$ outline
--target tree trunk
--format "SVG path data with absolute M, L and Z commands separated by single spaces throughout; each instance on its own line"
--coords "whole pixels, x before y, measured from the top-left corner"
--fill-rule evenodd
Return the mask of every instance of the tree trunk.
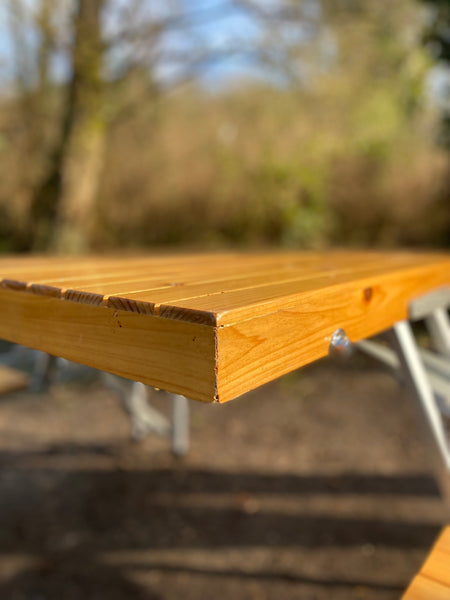
M 106 124 L 103 111 L 103 96 L 102 65 L 103 53 L 101 39 L 101 10 L 105 0 L 78 0 L 74 21 L 75 36 L 72 60 L 73 64 L 72 77 L 68 87 L 66 100 L 61 121 L 61 133 L 51 161 L 47 175 L 33 198 L 31 209 L 31 224 L 34 249 L 48 249 L 64 252 L 82 252 L 89 247 L 90 235 L 95 215 L 95 202 L 103 161 L 103 151 L 106 132 Z

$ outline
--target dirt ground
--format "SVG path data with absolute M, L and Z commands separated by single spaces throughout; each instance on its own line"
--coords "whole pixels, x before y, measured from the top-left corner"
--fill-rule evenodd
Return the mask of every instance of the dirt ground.
M 0 596 L 1 600 L 143 599 L 324 600 L 386 600 L 399 598 L 444 523 L 449 522 L 449 504 L 443 500 L 433 473 L 437 460 L 420 425 L 413 402 L 391 377 L 367 363 L 342 366 L 324 361 L 264 387 L 224 406 L 191 403 L 191 450 L 184 460 L 171 457 L 167 440 L 151 436 L 139 444 L 130 440 L 129 423 L 116 397 L 97 381 L 53 386 L 47 394 L 14 393 L 0 398 Z M 157 406 L 166 405 L 166 397 L 156 398 Z

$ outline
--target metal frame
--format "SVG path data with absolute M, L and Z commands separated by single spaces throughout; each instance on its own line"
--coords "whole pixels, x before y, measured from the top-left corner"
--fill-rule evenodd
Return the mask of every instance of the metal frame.
M 101 373 L 102 381 L 119 396 L 123 406 L 130 418 L 131 424 L 131 432 L 133 439 L 140 441 L 151 433 L 170 438 L 172 453 L 180 457 L 186 455 L 189 449 L 190 422 L 189 417 L 189 400 L 183 396 L 166 392 L 172 402 L 171 419 L 165 416 L 151 405 L 149 400 L 154 389 L 140 382 L 133 382 L 108 373 Z
M 186 455 L 189 449 L 189 402 L 184 396 L 164 392 L 171 398 L 171 417 L 167 417 L 150 405 L 149 398 L 156 391 L 140 382 L 131 381 L 105 372 L 100 372 L 100 376 L 104 384 L 119 396 L 122 406 L 130 418 L 131 426 L 131 436 L 137 441 L 141 440 L 151 433 L 170 438 L 172 453 L 180 457 Z M 3 357 L 4 363 L 13 365 L 23 363 L 26 358 L 29 362 L 29 368 L 32 372 L 29 390 L 36 393 L 45 391 L 51 383 L 61 376 L 61 371 L 65 366 L 74 364 L 46 353 L 16 346 Z M 83 372 L 87 370 L 92 372 L 91 376 L 98 377 L 98 371 L 86 367 Z M 27 356 L 23 356 L 25 350 Z M 72 372 L 71 378 L 75 377 Z
M 29 388 L 31 392 L 43 392 L 51 383 L 54 377 L 57 366 L 57 357 L 43 352 L 36 351 L 37 353 L 31 379 Z
M 393 335 L 392 345 L 396 347 L 402 370 L 410 387 L 416 394 L 442 457 L 446 468 L 450 470 L 450 451 L 436 391 L 433 387 L 426 367 L 422 358 L 412 331 L 409 321 L 402 321 L 395 324 L 392 331 Z M 448 385 L 450 393 L 450 380 Z
M 424 296 L 413 302 L 410 307 L 410 320 L 423 319 L 430 335 L 434 350 L 433 352 L 419 347 L 414 335 L 410 322 L 406 320 L 398 322 L 383 336 L 388 345 L 368 340 L 361 341 L 356 344 L 357 348 L 388 366 L 398 378 L 408 385 L 417 398 L 446 467 L 450 472 L 450 449 L 443 416 L 450 417 L 450 322 L 447 308 L 450 304 L 450 288 L 446 287 Z
M 446 357 L 450 358 L 450 319 L 447 310 L 443 308 L 439 308 L 434 310 L 431 314 L 427 316 L 425 320 L 435 347 L 438 352 Z

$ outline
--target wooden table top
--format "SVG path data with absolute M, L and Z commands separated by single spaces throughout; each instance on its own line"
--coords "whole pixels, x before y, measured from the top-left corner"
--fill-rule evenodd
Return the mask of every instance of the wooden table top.
M 406 318 L 411 300 L 438 287 L 450 284 L 450 255 L 441 253 L 371 252 L 340 251 L 336 252 L 300 252 L 155 255 L 132 257 L 62 257 L 8 256 L 0 258 L 0 337 L 199 400 L 224 402 L 294 369 L 326 355 L 333 331 L 343 327 L 352 341 L 366 338 L 392 326 L 394 322 Z

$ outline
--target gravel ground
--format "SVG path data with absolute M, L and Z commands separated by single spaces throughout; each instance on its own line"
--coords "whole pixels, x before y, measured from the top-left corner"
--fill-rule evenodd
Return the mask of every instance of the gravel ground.
M 365 361 L 344 367 L 324 361 L 281 379 L 224 406 L 191 403 L 192 447 L 186 459 L 172 458 L 165 439 L 150 436 L 140 443 L 130 441 L 129 424 L 117 398 L 97 381 L 53 386 L 48 393 L 37 395 L 17 393 L 0 398 L 0 598 L 5 600 L 138 599 L 191 599 L 276 600 L 289 599 L 396 600 L 420 565 L 443 524 L 449 521 L 449 507 L 439 490 L 435 466 L 438 462 L 411 400 L 389 376 Z M 164 394 L 156 394 L 155 405 L 164 408 L 168 401 Z

